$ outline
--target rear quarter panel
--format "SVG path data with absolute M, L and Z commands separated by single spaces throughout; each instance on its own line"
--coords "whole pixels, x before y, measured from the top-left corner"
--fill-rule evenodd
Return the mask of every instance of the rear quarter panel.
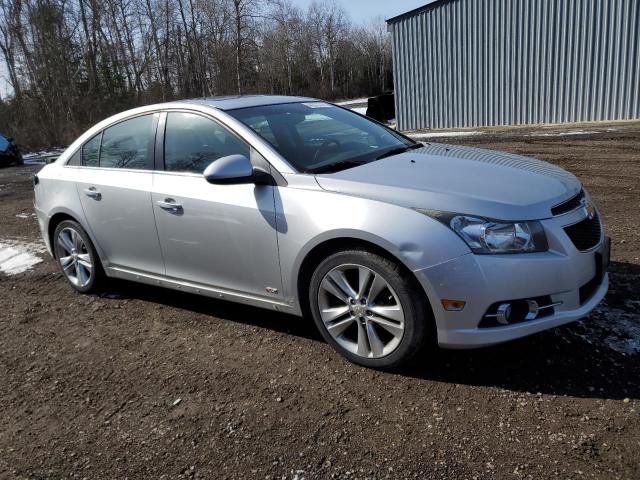
M 78 169 L 74 167 L 66 167 L 54 162 L 44 167 L 37 174 L 39 181 L 34 188 L 34 204 L 40 228 L 45 242 L 51 254 L 53 255 L 52 247 L 49 242 L 48 231 L 51 219 L 58 213 L 63 213 L 70 216 L 80 223 L 85 230 L 91 235 L 76 187 Z M 102 259 L 102 256 L 99 245 L 93 237 L 91 239 Z

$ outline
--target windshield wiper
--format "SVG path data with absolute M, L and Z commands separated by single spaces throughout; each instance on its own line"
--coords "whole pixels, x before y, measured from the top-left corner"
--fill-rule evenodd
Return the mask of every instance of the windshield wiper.
M 366 161 L 345 160 L 318 167 L 309 170 L 309 172 L 314 174 L 323 173 L 331 173 L 335 172 L 349 168 L 362 165 L 366 163 Z
M 406 151 L 414 149 L 423 147 L 423 144 L 417 143 L 412 145 L 393 148 L 383 153 L 375 159 L 378 160 L 394 155 L 406 152 Z
M 377 160 L 418 148 L 424 147 L 421 143 L 417 143 L 406 146 L 396 147 L 388 150 L 372 160 L 344 160 L 321 166 L 308 170 L 309 173 L 317 174 L 320 173 L 331 173 L 358 166 Z

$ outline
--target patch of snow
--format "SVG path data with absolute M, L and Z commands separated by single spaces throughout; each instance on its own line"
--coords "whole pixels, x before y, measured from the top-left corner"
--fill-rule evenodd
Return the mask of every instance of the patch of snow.
M 598 130 L 585 131 L 587 130 L 565 130 L 567 131 L 553 132 L 543 132 L 545 131 L 531 133 L 524 136 L 539 137 L 556 137 L 560 136 L 583 135 L 587 135 L 603 133 Z
M 344 106 L 354 105 L 363 104 L 367 104 L 368 102 L 368 97 L 363 98 L 355 99 L 345 101 L 335 102 L 337 105 Z
M 365 115 L 366 115 L 367 109 L 367 107 L 354 107 L 356 108 L 351 108 L 349 109 L 360 114 Z
M 610 348 L 620 353 L 624 353 L 628 355 L 636 354 L 640 354 L 640 315 L 634 313 L 630 313 L 617 309 L 606 309 L 606 313 L 604 317 L 599 319 L 594 327 L 599 328 L 605 331 L 604 343 Z
M 48 151 L 44 151 L 29 153 L 23 155 L 24 163 L 34 165 L 41 164 L 45 164 L 50 162 L 58 158 L 64 151 L 64 149 L 57 148 L 59 149 L 53 149 Z
M 34 217 L 37 215 L 34 213 L 28 213 L 22 212 L 24 213 L 16 214 L 17 219 L 18 218 L 25 219 Z
M 435 132 L 419 133 L 408 133 L 407 135 L 411 138 L 418 140 L 426 139 L 430 138 L 453 137 L 460 137 L 480 135 L 482 134 L 482 132 L 476 131 L 455 131 L 451 132 L 449 131 L 441 132 L 433 131 Z
M 9 275 L 19 274 L 31 269 L 38 263 L 42 262 L 42 258 L 36 254 L 47 252 L 44 243 L 35 243 L 9 239 L 0 239 L 0 272 Z
M 591 344 L 598 344 L 617 352 L 628 355 L 635 355 L 640 354 L 640 314 L 633 312 L 628 312 L 620 309 L 601 306 L 594 310 L 588 318 L 571 327 L 567 334 L 579 337 Z

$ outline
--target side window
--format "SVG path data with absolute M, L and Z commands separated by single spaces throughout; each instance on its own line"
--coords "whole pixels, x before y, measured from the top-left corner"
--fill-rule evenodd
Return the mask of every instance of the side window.
M 66 164 L 66 165 L 71 166 L 80 166 L 81 164 L 81 149 L 79 149 L 70 157 Z
M 99 133 L 92 138 L 83 145 L 82 150 L 82 165 L 84 166 L 97 167 L 99 164 L 99 155 L 102 133 Z
M 164 140 L 164 154 L 165 170 L 170 171 L 176 171 L 200 173 L 212 162 L 220 158 L 234 154 L 241 154 L 249 157 L 250 153 L 249 146 L 224 127 L 212 120 L 196 114 L 177 112 L 169 112 L 167 116 Z
M 153 115 L 145 115 L 121 122 L 105 130 L 103 135 L 100 153 L 100 167 L 111 168 L 146 169 L 149 168 L 149 154 L 150 138 L 152 133 Z

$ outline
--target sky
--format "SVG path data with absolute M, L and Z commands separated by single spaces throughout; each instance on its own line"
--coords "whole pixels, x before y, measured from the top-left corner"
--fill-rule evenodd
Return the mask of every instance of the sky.
M 353 23 L 366 24 L 372 19 L 379 17 L 386 19 L 411 10 L 429 3 L 434 0 L 335 0 L 335 2 L 343 7 L 349 14 Z M 305 9 L 315 0 L 292 0 L 292 3 L 303 9 Z M 322 0 L 316 0 L 317 2 L 322 3 Z

